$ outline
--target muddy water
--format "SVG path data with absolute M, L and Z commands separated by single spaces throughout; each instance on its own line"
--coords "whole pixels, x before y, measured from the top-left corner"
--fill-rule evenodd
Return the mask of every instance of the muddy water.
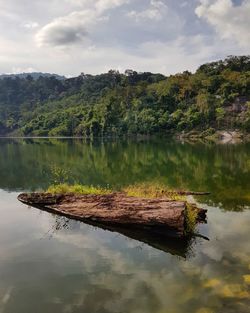
M 154 140 L 139 142 L 131 141 L 86 143 L 79 140 L 19 140 L 1 139 L 0 145 L 0 313 L 76 313 L 80 312 L 121 313 L 175 313 L 250 312 L 250 144 L 228 145 L 211 145 L 199 143 L 193 144 Z M 209 242 L 198 237 L 184 247 L 142 234 L 124 234 L 112 232 L 54 216 L 23 205 L 15 199 L 20 191 L 40 190 L 57 180 L 61 179 L 62 173 L 69 181 L 104 186 L 119 187 L 138 182 L 153 181 L 160 182 L 173 187 L 212 192 L 210 196 L 195 199 L 208 209 L 208 224 L 200 226 L 198 231 L 209 238 Z

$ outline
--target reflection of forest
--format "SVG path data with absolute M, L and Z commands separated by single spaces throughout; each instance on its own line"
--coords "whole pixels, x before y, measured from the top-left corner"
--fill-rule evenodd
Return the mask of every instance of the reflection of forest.
M 8 190 L 36 190 L 40 188 L 45 188 L 53 181 L 52 166 L 56 166 L 65 169 L 69 174 L 71 183 L 76 182 L 88 184 L 117 187 L 144 181 L 157 181 L 175 188 L 180 188 L 198 191 L 211 191 L 212 195 L 205 200 L 217 205 L 221 202 L 223 209 L 238 209 L 242 206 L 250 204 L 249 186 L 250 187 L 249 179 L 250 165 L 249 158 L 250 144 L 230 145 L 207 145 L 199 143 L 193 144 L 159 140 L 141 141 L 121 141 L 86 143 L 80 140 L 49 140 L 45 139 L 29 140 L 21 140 L 1 139 L 0 168 L 0 188 Z

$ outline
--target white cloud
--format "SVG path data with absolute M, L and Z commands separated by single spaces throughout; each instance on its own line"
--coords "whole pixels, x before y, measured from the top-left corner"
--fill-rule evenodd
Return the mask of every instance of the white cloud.
M 74 12 L 64 17 L 57 18 L 53 21 L 44 26 L 36 35 L 36 40 L 39 46 L 62 46 L 70 44 L 77 43 L 83 41 L 87 37 L 88 29 L 89 27 L 97 22 L 98 18 L 94 11 L 90 10 L 86 10 L 84 11 Z
M 37 22 L 29 22 L 24 24 L 23 23 L 23 27 L 29 29 L 34 29 L 40 26 L 39 25 Z
M 79 6 L 87 5 L 89 2 L 89 0 L 64 0 L 67 2 L 74 5 Z
M 29 73 L 38 72 L 37 69 L 30 67 L 27 68 L 13 67 L 11 72 L 8 74 L 14 74 L 25 73 Z
M 128 16 L 129 17 L 135 19 L 136 22 L 141 22 L 139 21 L 150 19 L 148 20 L 153 20 L 158 21 L 162 20 L 164 16 L 167 12 L 167 5 L 162 2 L 163 1 L 156 0 L 152 0 L 150 1 L 150 5 L 146 10 L 140 11 L 131 11 L 127 14 Z
M 222 39 L 230 39 L 235 41 L 241 46 L 246 47 L 250 47 L 250 1 L 246 0 L 241 3 L 241 5 L 235 6 L 231 0 L 200 0 L 200 4 L 195 11 L 198 17 L 205 19 L 208 23 L 214 27 L 216 31 Z
M 65 16 L 57 18 L 43 27 L 36 35 L 36 41 L 39 46 L 64 46 L 69 44 L 73 44 L 83 42 L 87 37 L 91 27 L 92 26 L 100 22 L 108 20 L 108 16 L 104 15 L 104 11 L 120 6 L 128 2 L 128 0 L 99 0 L 94 2 L 90 8 L 81 10 L 79 11 L 75 11 Z M 83 6 L 87 2 L 84 0 L 66 0 L 74 4 Z
M 103 12 L 107 10 L 115 8 L 121 6 L 130 2 L 130 0 L 91 0 L 93 1 L 85 0 L 64 0 L 67 2 L 73 5 L 83 7 L 90 7 L 94 8 L 100 12 Z
M 125 4 L 129 2 L 131 0 L 98 0 L 95 5 L 95 7 L 99 12 L 103 12 L 107 10 L 115 8 Z

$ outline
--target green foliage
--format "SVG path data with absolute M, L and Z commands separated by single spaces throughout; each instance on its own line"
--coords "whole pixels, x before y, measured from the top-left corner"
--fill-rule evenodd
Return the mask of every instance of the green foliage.
M 127 70 L 124 75 L 112 69 L 108 73 L 94 76 L 82 74 L 78 77 L 62 80 L 52 77 L 41 77 L 37 79 L 6 77 L 0 80 L 0 135 L 13 133 L 26 136 L 73 136 L 94 137 L 115 136 L 139 134 L 150 134 L 162 132 L 188 131 L 193 130 L 202 131 L 210 128 L 237 127 L 249 132 L 249 110 L 246 103 L 250 98 L 250 56 L 237 57 L 232 56 L 222 61 L 214 62 L 202 65 L 194 74 L 187 72 L 166 77 L 160 74 L 144 73 L 138 73 L 132 70 Z

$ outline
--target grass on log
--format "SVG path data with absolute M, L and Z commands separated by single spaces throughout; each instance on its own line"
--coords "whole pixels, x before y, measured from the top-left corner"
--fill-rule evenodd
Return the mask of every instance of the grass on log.
M 87 195 L 87 194 L 98 195 L 102 195 L 111 194 L 112 192 L 113 191 L 106 188 L 105 188 L 90 186 L 78 184 L 74 185 L 63 184 L 59 184 L 57 185 L 53 185 L 48 188 L 47 192 L 49 193 L 56 194 L 60 194 L 71 193 Z
M 132 197 L 153 198 L 163 198 L 161 197 L 168 198 L 174 201 L 186 201 L 186 196 L 181 195 L 176 191 L 172 190 L 161 184 L 154 183 L 152 184 L 147 183 L 143 183 L 141 184 L 137 184 L 126 187 L 123 190 L 127 195 Z

